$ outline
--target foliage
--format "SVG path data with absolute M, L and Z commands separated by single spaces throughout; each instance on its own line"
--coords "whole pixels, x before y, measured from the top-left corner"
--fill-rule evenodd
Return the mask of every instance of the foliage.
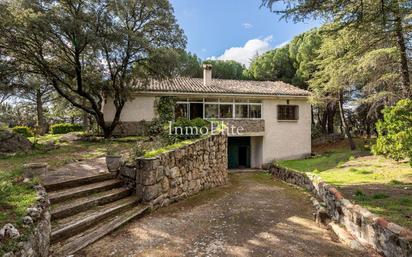
M 231 60 L 207 60 L 202 63 L 205 64 L 211 64 L 212 66 L 212 77 L 218 79 L 231 79 L 238 80 L 243 79 L 243 72 L 245 68 L 243 65 L 235 61 Z
M 296 71 L 293 65 L 293 60 L 289 56 L 289 52 L 288 47 L 284 47 L 275 49 L 255 58 L 252 62 L 248 71 L 249 79 L 260 80 L 268 80 L 275 81 L 279 80 L 290 83 L 292 82 L 295 75 Z
M 131 156 L 134 156 L 132 157 L 137 158 L 145 155 L 146 151 L 145 148 L 141 142 L 139 142 L 135 144 L 132 148 Z
M 170 66 L 175 64 L 176 54 L 170 49 L 183 49 L 186 42 L 183 32 L 176 22 L 171 4 L 166 0 L 138 0 L 124 1 L 106 0 L 98 2 L 90 0 L 68 1 L 19 0 L 1 2 L 2 15 L 0 19 L 0 52 L 6 56 L 5 60 L 15 70 L 35 73 L 48 79 L 56 91 L 74 106 L 81 109 L 94 117 L 106 137 L 111 137 L 112 133 L 119 121 L 121 112 L 125 104 L 130 99 L 135 80 L 146 81 L 152 78 L 164 78 L 172 75 Z M 110 96 L 115 108 L 114 122 L 106 123 L 103 111 L 104 96 Z
M 61 123 L 59 124 L 53 124 L 50 129 L 52 134 L 66 134 L 72 132 L 82 131 L 83 129 L 82 125 L 76 124 L 65 123 Z
M 201 137 L 201 128 L 207 127 L 210 131 L 210 122 L 201 118 L 197 118 L 192 120 L 185 118 L 178 118 L 172 125 L 170 129 L 169 127 L 171 133 L 167 132 L 165 135 L 169 142 L 171 142 L 175 143 L 184 140 L 199 138 Z
M 159 118 L 162 122 L 166 122 L 170 121 L 174 119 L 174 115 L 175 97 L 169 96 L 161 96 L 157 101 L 156 108 Z
M 197 78 L 198 77 L 202 77 L 202 73 L 201 60 L 194 54 L 181 50 L 179 53 L 177 60 L 177 65 L 173 68 L 175 69 L 173 73 L 176 75 L 181 76 Z
M 33 132 L 32 132 L 31 128 L 30 128 L 26 126 L 17 126 L 12 128 L 13 132 L 20 134 L 27 138 L 33 136 Z
M 151 158 L 163 153 L 179 148 L 183 147 L 183 146 L 191 144 L 197 140 L 193 139 L 190 139 L 192 140 L 188 140 L 180 141 L 180 142 L 165 146 L 165 147 L 160 148 L 150 151 L 146 152 L 144 155 L 145 158 Z
M 376 154 L 381 154 L 394 159 L 399 160 L 409 158 L 411 166 L 412 164 L 412 100 L 408 99 L 398 101 L 393 107 L 388 107 L 383 110 L 384 119 L 377 122 L 376 126 L 378 134 L 376 144 L 373 148 L 373 152 Z

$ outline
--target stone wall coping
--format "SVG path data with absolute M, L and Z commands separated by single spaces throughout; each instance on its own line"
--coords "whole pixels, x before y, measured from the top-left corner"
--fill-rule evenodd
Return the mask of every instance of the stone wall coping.
M 407 245 L 402 245 L 399 247 L 404 247 L 404 250 L 407 251 L 405 256 L 409 257 L 412 252 L 412 232 L 411 230 L 389 221 L 371 212 L 367 209 L 343 197 L 343 195 L 334 187 L 325 182 L 318 176 L 314 174 L 308 174 L 289 168 L 283 167 L 275 163 L 269 166 L 269 173 L 272 168 L 280 169 L 285 171 L 292 175 L 294 174 L 301 177 L 309 178 L 311 185 L 305 185 L 314 188 L 314 189 L 310 191 L 322 199 L 322 195 L 321 189 L 329 192 L 333 197 L 335 207 L 326 206 L 329 208 L 335 208 L 339 206 L 343 207 L 355 216 L 356 215 L 361 216 L 363 221 L 364 221 L 369 225 L 382 227 L 379 229 L 375 230 L 376 238 L 385 237 L 385 230 L 392 233 L 391 238 L 397 238 L 408 241 Z M 384 249 L 387 244 L 380 244 L 377 239 L 374 243 L 368 242 L 371 245 L 376 249 L 385 252 L 389 256 L 395 256 L 388 249 Z M 286 180 L 292 178 L 288 174 L 286 179 L 279 178 L 287 182 L 295 184 L 302 187 L 302 184 L 300 184 L 294 180 L 288 181 Z M 364 239 L 357 237 L 356 233 L 352 232 L 350 227 L 344 226 L 350 231 L 353 236 L 363 242 L 365 242 Z M 340 216 L 338 223 L 342 218 Z M 341 215 L 345 214 L 338 214 Z
M 164 155 L 169 154 L 174 152 L 179 151 L 195 144 L 201 141 L 203 141 L 212 138 L 213 136 L 222 135 L 220 134 L 212 135 L 212 134 L 205 137 L 197 138 L 197 139 L 192 142 L 191 142 L 180 147 L 168 150 L 157 155 L 152 157 L 147 157 L 141 156 L 134 159 L 137 160 L 153 160 L 160 159 L 162 155 Z
M 23 165 L 23 168 L 43 168 L 48 166 L 48 164 L 43 162 L 40 162 L 36 163 L 28 163 Z

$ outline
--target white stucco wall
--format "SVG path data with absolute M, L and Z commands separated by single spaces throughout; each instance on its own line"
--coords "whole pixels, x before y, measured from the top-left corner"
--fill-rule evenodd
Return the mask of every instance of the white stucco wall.
M 268 163 L 274 160 L 285 159 L 294 159 L 308 156 L 311 152 L 311 107 L 307 100 L 290 100 L 289 105 L 299 105 L 299 119 L 296 121 L 277 121 L 277 105 L 285 105 L 288 100 L 263 100 L 263 118 L 265 121 L 265 134 L 263 140 L 263 163 Z
M 263 147 L 263 137 L 261 136 L 255 136 L 251 137 L 251 168 L 261 168 L 262 164 L 263 150 L 262 145 Z
M 124 122 L 134 122 L 143 120 L 148 121 L 152 120 L 155 116 L 155 110 L 154 106 L 155 102 L 155 97 L 149 96 L 136 96 L 133 100 L 126 103 L 121 114 L 120 120 Z M 112 99 L 108 98 L 106 101 L 103 109 L 104 113 L 105 121 L 112 121 L 114 117 L 115 112 L 115 108 Z

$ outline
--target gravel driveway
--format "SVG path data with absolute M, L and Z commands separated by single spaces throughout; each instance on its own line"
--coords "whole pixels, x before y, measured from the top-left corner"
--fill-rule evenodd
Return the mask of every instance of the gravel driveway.
M 312 207 L 307 193 L 278 181 L 273 180 L 267 173 L 241 173 L 230 175 L 230 182 L 227 186 L 202 192 L 188 199 L 159 210 L 131 223 L 91 245 L 74 256 L 102 257 L 107 256 L 154 256 L 158 257 L 187 256 L 308 256 L 316 257 L 329 256 L 338 256 L 347 257 L 368 255 L 349 249 L 345 245 L 335 242 L 328 231 L 319 227 L 312 219 Z

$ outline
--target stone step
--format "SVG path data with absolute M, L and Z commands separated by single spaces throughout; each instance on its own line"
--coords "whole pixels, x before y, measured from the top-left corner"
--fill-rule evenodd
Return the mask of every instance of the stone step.
M 67 188 L 69 188 L 81 186 L 87 184 L 99 182 L 111 179 L 115 179 L 116 175 L 111 173 L 102 173 L 102 174 L 90 176 L 71 179 L 66 179 L 59 181 L 55 181 L 51 183 L 47 183 L 47 182 L 43 183 L 43 185 L 48 192 L 50 192 Z
M 112 189 L 118 187 L 122 185 L 122 180 L 118 179 L 111 179 L 102 182 L 98 182 L 84 185 L 78 187 L 65 189 L 57 191 L 54 191 L 48 194 L 51 203 L 53 204 L 77 197 L 85 196 L 92 193 L 96 193 Z
M 70 200 L 53 205 L 52 206 L 51 215 L 53 220 L 64 218 L 81 212 L 95 206 L 104 204 L 112 202 L 128 196 L 132 193 L 132 190 L 127 188 L 118 188 L 114 189 L 87 196 L 73 200 Z
M 51 236 L 51 243 L 59 242 L 77 234 L 95 225 L 104 219 L 137 205 L 137 199 L 134 195 L 126 198 L 104 205 L 96 207 L 91 209 L 58 221 L 51 225 L 53 226 Z
M 63 257 L 71 255 L 96 241 L 106 235 L 123 225 L 131 220 L 144 214 L 150 207 L 143 205 L 138 205 L 128 210 L 106 219 L 102 221 L 98 225 L 87 230 L 72 237 L 65 241 L 59 242 L 51 246 L 51 256 L 56 257 Z

